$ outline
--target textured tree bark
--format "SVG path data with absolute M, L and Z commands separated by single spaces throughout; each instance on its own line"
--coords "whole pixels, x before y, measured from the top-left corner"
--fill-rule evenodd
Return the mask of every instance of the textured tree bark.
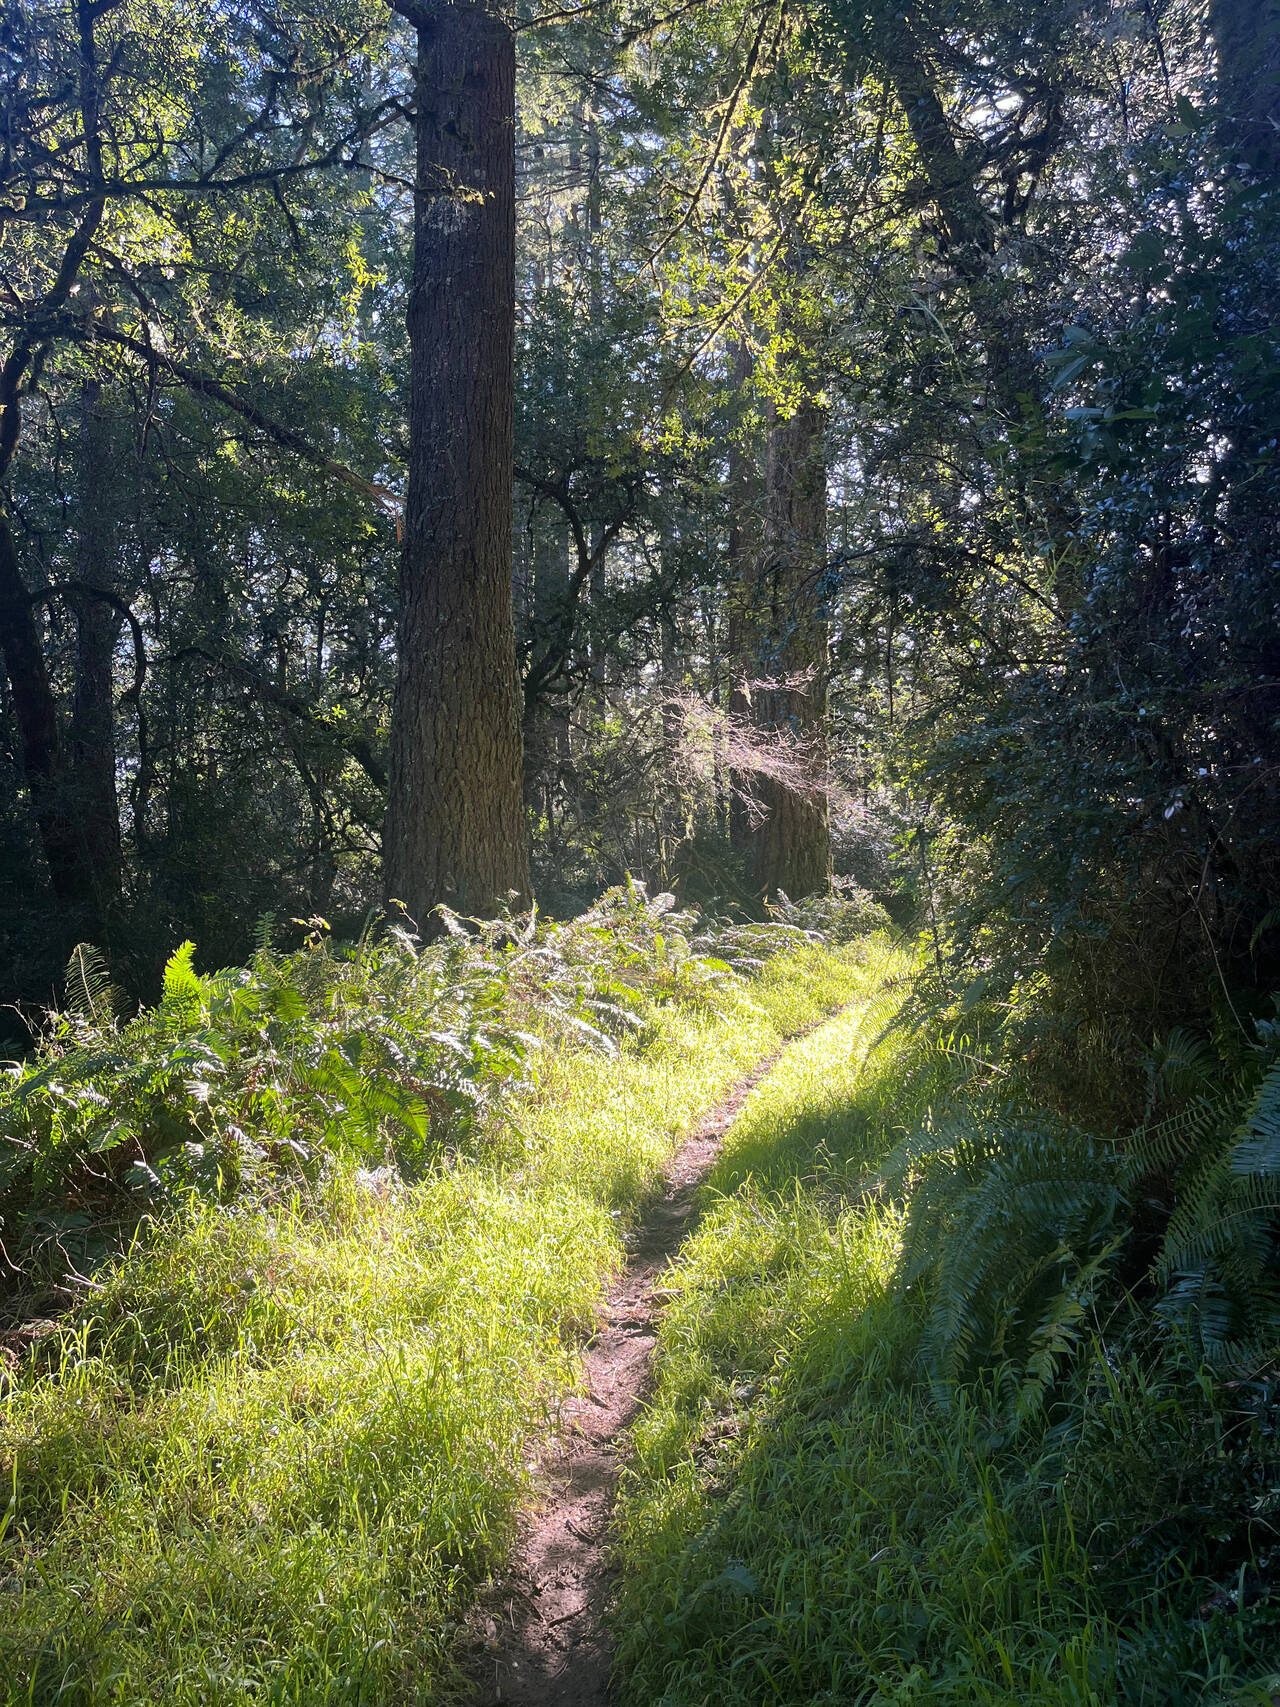
M 730 835 L 733 845 L 746 853 L 751 891 L 765 901 L 783 891 L 794 900 L 827 888 L 831 872 L 829 818 L 826 794 L 827 623 L 821 584 L 826 561 L 827 513 L 824 411 L 808 400 L 789 419 L 772 419 L 765 438 L 763 472 L 749 446 L 735 442 L 730 454 L 729 641 L 733 679 L 729 711 L 764 736 L 781 733 L 791 742 L 804 785 L 749 770 L 730 777 Z M 744 386 L 750 376 L 750 355 L 742 344 L 735 356 L 735 379 Z
M 785 733 L 794 744 L 807 780 L 803 786 L 765 776 L 756 785 L 765 817 L 752 836 L 754 888 L 766 900 L 783 891 L 793 900 L 826 889 L 832 875 L 826 781 L 827 623 L 821 583 L 826 559 L 827 502 L 824 445 L 825 415 L 819 404 L 807 400 L 790 418 L 774 421 L 770 428 L 766 464 L 766 555 L 761 590 L 764 596 L 755 618 L 766 636 L 758 658 L 762 677 L 753 690 L 753 720 L 758 728 Z
M 385 887 L 429 931 L 433 909 L 443 903 L 466 914 L 490 914 L 509 893 L 528 894 L 528 865 L 522 800 L 520 702 L 511 600 L 514 288 L 514 38 L 508 21 L 481 5 L 394 0 L 418 30 L 415 253 L 408 319 L 411 352 L 409 473 L 400 582 L 399 652 L 384 855 Z
M 729 525 L 727 542 L 728 598 L 727 645 L 730 673 L 728 709 L 732 718 L 750 723 L 753 713 L 751 682 L 759 672 L 758 656 L 762 639 L 757 610 L 762 554 L 760 458 L 756 447 L 735 436 L 730 446 L 728 468 Z M 728 773 L 728 822 L 731 845 L 737 849 L 751 849 L 754 820 L 747 801 L 754 793 L 754 775 L 731 767 Z M 734 352 L 734 384 L 741 390 L 751 378 L 752 358 L 745 339 L 738 340 Z
M 588 101 L 584 107 L 586 174 L 586 249 L 584 261 L 588 279 L 588 305 L 592 327 L 599 327 L 603 320 L 603 211 L 599 125 L 594 106 Z M 607 602 L 608 549 L 602 546 L 602 526 L 597 521 L 590 530 L 589 541 L 594 563 L 588 587 L 588 604 L 593 611 L 599 612 Z M 593 682 L 599 687 L 607 686 L 611 650 L 602 636 L 593 638 L 590 671 Z

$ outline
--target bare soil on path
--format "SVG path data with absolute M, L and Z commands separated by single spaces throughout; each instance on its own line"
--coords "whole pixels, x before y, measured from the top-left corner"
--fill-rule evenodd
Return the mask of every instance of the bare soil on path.
M 561 1406 L 559 1430 L 543 1448 L 539 1469 L 545 1495 L 539 1506 L 529 1512 L 507 1573 L 494 1588 L 482 1612 L 486 1652 L 477 1667 L 479 1707 L 608 1707 L 612 1652 L 606 1618 L 612 1575 L 609 1538 L 613 1501 L 625 1446 L 623 1436 L 646 1396 L 661 1300 L 660 1277 L 696 1219 L 695 1193 L 720 1151 L 725 1133 L 750 1094 L 775 1065 L 780 1050 L 745 1075 L 679 1146 L 664 1171 L 665 1189 L 635 1229 L 626 1266 L 606 1296 L 597 1330 L 584 1356 L 584 1390 Z

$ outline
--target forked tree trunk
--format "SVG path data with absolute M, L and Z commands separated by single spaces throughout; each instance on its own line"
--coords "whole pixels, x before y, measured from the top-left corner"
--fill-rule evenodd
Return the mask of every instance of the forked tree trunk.
M 107 916 L 120 886 L 120 828 L 116 796 L 112 664 L 119 619 L 102 601 L 77 596 L 75 693 L 69 743 L 63 740 L 56 696 L 45 656 L 37 603 L 23 581 L 11 526 L 0 508 L 0 649 L 11 689 L 23 773 L 53 895 L 58 904 L 60 952 L 85 939 L 106 946 Z M 89 578 L 88 532 L 102 527 L 102 494 L 99 490 L 91 507 L 83 502 L 89 495 L 82 489 L 81 575 Z M 107 564 L 98 553 L 92 565 L 93 577 L 106 573 Z M 84 584 L 105 584 L 97 577 Z
M 466 914 L 491 914 L 508 894 L 527 895 L 528 869 L 522 796 L 520 702 L 511 599 L 514 291 L 514 37 L 507 19 L 481 5 L 394 0 L 418 30 L 415 250 L 408 319 L 411 355 L 409 472 L 400 589 L 398 676 L 392 730 L 384 863 L 386 892 L 404 901 L 424 930 L 441 902 Z
M 1019 319 L 1018 304 L 996 262 L 995 226 L 984 205 L 973 164 L 958 147 L 939 95 L 908 22 L 904 18 L 885 34 L 885 69 L 904 116 L 946 238 L 946 260 L 964 282 L 985 349 L 991 399 L 997 412 L 1007 421 L 1019 421 L 1026 403 L 1039 393 L 1035 366 Z
M 61 945 L 69 948 L 80 935 L 98 935 L 95 854 L 81 830 L 73 802 L 69 799 L 57 708 L 36 610 L 23 581 L 12 528 L 0 497 L 0 649 L 11 686 L 23 771 L 53 892 L 59 904 Z M 0 366 L 0 484 L 7 480 L 21 437 L 21 400 L 33 366 L 40 361 L 41 342 L 71 293 L 102 220 L 106 202 L 103 184 L 101 140 L 97 124 L 101 93 L 95 38 L 98 9 L 84 4 L 75 11 L 79 36 L 79 99 L 85 130 L 86 164 L 93 189 L 58 260 L 56 282 L 41 303 L 32 324 L 19 329 Z

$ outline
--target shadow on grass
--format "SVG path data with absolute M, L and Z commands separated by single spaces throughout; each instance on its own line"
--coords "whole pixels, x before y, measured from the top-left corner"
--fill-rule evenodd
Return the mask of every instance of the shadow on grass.
M 1159 1359 L 1139 1345 L 1092 1348 L 1051 1411 L 1015 1429 L 998 1370 L 987 1384 L 943 1395 L 929 1388 L 915 1360 L 923 1310 L 893 1286 L 900 1211 L 864 1188 L 881 1158 L 955 1078 L 953 1061 L 901 1033 L 882 1038 L 882 1008 L 842 1016 L 794 1047 L 741 1115 L 707 1187 L 706 1215 L 671 1275 L 654 1402 L 639 1426 L 618 1516 L 623 1575 L 617 1622 L 621 1698 L 640 1707 L 744 1707 L 866 1703 L 1158 1707 L 1271 1701 L 1279 1619 L 1262 1596 L 1212 1604 L 1221 1549 L 1204 1517 L 1186 1514 L 1198 1497 L 1227 1514 L 1245 1491 L 1218 1467 L 1226 1404 L 1165 1348 Z

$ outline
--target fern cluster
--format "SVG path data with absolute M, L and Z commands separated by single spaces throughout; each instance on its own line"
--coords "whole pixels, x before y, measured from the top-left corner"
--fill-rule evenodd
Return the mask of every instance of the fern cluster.
M 825 941 L 844 944 L 858 940 L 873 932 L 892 929 L 891 921 L 885 909 L 868 890 L 862 887 L 851 877 L 835 875 L 829 890 L 794 902 L 780 892 L 771 910 L 777 918 L 799 928 L 818 932 Z
M 1134 1251 L 1126 1276 L 1155 1306 L 1157 1317 L 1211 1362 L 1241 1371 L 1261 1367 L 1280 1349 L 1280 1068 L 1277 1027 L 1264 1023 L 1244 1066 L 1229 1062 L 1204 1038 L 1176 1029 L 1148 1051 L 1143 1119 L 1107 1142 L 1012 1094 L 1029 1083 L 1004 1034 L 984 1049 L 959 1034 L 935 1040 L 932 1051 L 952 1064 L 925 1113 L 884 1164 L 880 1183 L 902 1197 L 906 1205 L 898 1285 L 924 1301 L 923 1355 L 944 1387 L 995 1364 L 1017 1373 L 1022 1409 L 1041 1398 L 1080 1335 L 1095 1299 L 1115 1279 L 1121 1251 Z
M 1216 1143 L 1185 1183 L 1162 1244 L 1155 1269 L 1166 1290 L 1160 1309 L 1163 1316 L 1195 1332 L 1210 1360 L 1240 1369 L 1252 1368 L 1275 1355 L 1280 1343 L 1280 1065 L 1278 1061 L 1265 1072 L 1241 1119 L 1224 1141 Z
M 672 1000 L 719 1010 L 746 1000 L 743 971 L 798 940 L 793 926 L 717 926 L 632 882 L 608 893 L 590 912 L 567 922 L 543 922 L 534 913 L 483 924 L 446 917 L 446 939 L 425 946 L 392 917 L 350 946 L 333 945 L 323 920 L 307 921 L 307 947 L 288 955 L 271 950 L 269 920 L 247 966 L 198 973 L 190 941 L 170 956 L 159 1003 L 126 1021 L 101 956 L 88 945 L 76 949 L 68 969 L 66 1007 L 52 1018 L 35 1059 L 9 1067 L 0 1081 L 0 1234 L 13 1272 L 28 1283 L 32 1269 L 73 1271 L 115 1238 L 119 1224 L 194 1190 L 225 1198 L 248 1186 L 315 1174 L 337 1156 L 411 1175 L 470 1138 L 484 1112 L 528 1083 L 537 1049 L 557 1038 L 609 1053 L 621 1037 L 643 1035 L 656 1003 Z
M 262 1176 L 314 1171 L 337 1149 L 374 1163 L 413 1164 L 462 1131 L 493 1090 L 523 1073 L 529 1046 L 501 1016 L 497 982 L 459 953 L 420 955 L 408 940 L 395 933 L 342 956 L 321 945 L 287 957 L 262 947 L 247 966 L 203 975 L 194 970 L 194 944 L 182 944 L 166 966 L 160 1002 L 123 1024 L 101 960 L 89 949 L 76 950 L 68 982 L 69 1007 L 55 1018 L 36 1061 L 11 1069 L 0 1102 L 0 1208 L 11 1261 L 39 1254 L 74 1266 L 118 1219 L 195 1188 L 225 1197 Z
M 910 1134 L 887 1159 L 880 1178 L 889 1188 L 906 1196 L 906 1211 L 897 1283 L 904 1292 L 924 1288 L 928 1299 L 923 1351 L 931 1370 L 944 1385 L 963 1379 L 985 1363 L 1012 1363 L 1023 1371 L 1021 1403 L 1028 1406 L 1044 1391 L 1076 1339 L 1086 1310 L 1120 1245 L 1125 1202 L 1115 1155 L 1093 1138 L 1043 1115 L 981 1105 L 958 1108 Z

